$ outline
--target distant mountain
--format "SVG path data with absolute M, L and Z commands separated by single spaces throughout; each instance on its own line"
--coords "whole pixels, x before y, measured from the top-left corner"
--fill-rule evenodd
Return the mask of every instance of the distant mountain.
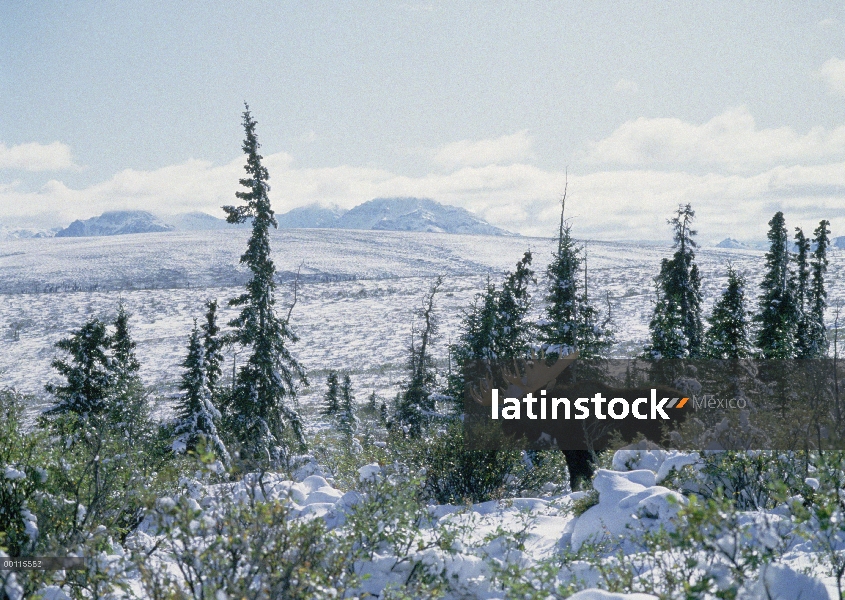
M 0 225 L 0 241 L 7 241 L 21 239 L 44 238 L 53 237 L 60 228 L 46 229 L 38 229 L 24 228 L 8 227 Z
M 187 212 L 161 218 L 162 221 L 171 226 L 178 231 L 202 231 L 228 229 L 234 227 L 247 228 L 251 226 L 249 221 L 242 224 L 229 224 L 225 219 L 219 218 L 203 212 Z
M 57 232 L 55 237 L 75 237 L 104 236 L 141 233 L 173 231 L 174 227 L 163 222 L 149 212 L 143 211 L 108 211 L 97 217 L 93 217 L 86 220 L 78 220 L 71 223 L 68 227 Z
M 463 208 L 441 204 L 431 199 L 407 197 L 373 199 L 347 211 L 337 207 L 322 207 L 316 204 L 300 207 L 276 216 L 280 228 L 318 228 L 431 232 L 505 236 L 519 235 L 491 225 Z M 58 237 L 73 237 L 104 236 L 151 232 L 219 230 L 234 227 L 249 227 L 248 223 L 237 225 L 228 224 L 225 220 L 202 212 L 183 213 L 160 218 L 146 211 L 108 211 L 97 217 L 75 221 L 54 235 Z
M 179 231 L 194 231 L 217 230 L 226 228 L 231 226 L 226 221 L 203 212 L 190 212 L 162 217 L 162 221 Z
M 340 218 L 346 211 L 338 207 L 324 208 L 315 203 L 307 206 L 296 208 L 286 213 L 276 216 L 280 228 L 337 228 Z
M 714 246 L 718 248 L 731 249 L 749 249 L 752 247 L 747 244 L 739 241 L 732 238 L 726 238 Z
M 345 213 L 339 220 L 338 227 L 346 229 L 358 229 L 435 232 L 510 236 L 515 234 L 491 225 L 482 219 L 462 208 L 442 204 L 427 198 L 399 197 L 395 198 L 377 198 L 359 205 Z
M 832 239 L 832 246 L 836 248 L 843 249 L 845 249 L 845 236 L 841 236 Z

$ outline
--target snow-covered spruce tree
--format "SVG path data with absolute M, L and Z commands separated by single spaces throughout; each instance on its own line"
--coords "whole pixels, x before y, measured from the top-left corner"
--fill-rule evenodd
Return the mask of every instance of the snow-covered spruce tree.
M 655 305 L 652 317 L 649 323 L 649 328 L 651 335 L 651 343 L 646 349 L 645 358 L 649 359 L 672 358 L 684 357 L 688 355 L 688 340 L 684 334 L 679 307 L 666 292 L 658 277 L 655 282 Z
M 696 214 L 689 204 L 679 206 L 674 217 L 666 221 L 674 228 L 674 246 L 676 250 L 671 259 L 663 259 L 660 272 L 655 281 L 658 291 L 653 318 L 650 323 L 651 345 L 645 350 L 648 358 L 694 358 L 700 354 L 703 329 L 701 315 L 701 284 L 699 271 L 695 261 L 694 249 L 697 245 L 693 238 L 697 232 L 690 227 Z
M 206 378 L 213 400 L 218 396 L 218 387 L 222 374 L 221 366 L 223 359 L 222 349 L 223 343 L 217 321 L 217 314 L 218 304 L 216 299 L 210 299 L 205 302 L 206 309 L 205 322 L 200 326 L 202 330 Z
M 220 420 L 221 414 L 213 404 L 206 373 L 205 353 L 199 329 L 195 320 L 190 338 L 187 357 L 182 364 L 184 369 L 179 388 L 183 392 L 177 409 L 177 419 L 174 431 L 176 438 L 173 443 L 173 448 L 177 453 L 195 449 L 202 442 L 207 443 L 224 463 L 228 464 L 230 457 L 219 436 L 216 423 Z
M 822 220 L 814 231 L 814 237 L 813 242 L 815 246 L 811 260 L 811 280 L 808 292 L 808 334 L 809 344 L 807 350 L 807 355 L 812 358 L 826 356 L 829 348 L 824 318 L 827 305 L 827 294 L 825 286 L 825 277 L 828 265 L 827 251 L 830 244 L 829 220 Z
M 252 273 L 246 292 L 230 301 L 230 305 L 243 307 L 239 315 L 228 324 L 234 328 L 233 340 L 250 350 L 250 356 L 237 374 L 233 395 L 229 407 L 234 427 L 245 451 L 254 457 L 275 460 L 281 458 L 286 444 L 285 435 L 289 434 L 298 445 L 304 446 L 300 416 L 288 402 L 295 398 L 298 383 L 306 381 L 305 372 L 287 347 L 298 339 L 290 327 L 287 318 L 280 318 L 275 312 L 275 267 L 270 255 L 270 226 L 278 227 L 268 196 L 268 171 L 262 164 L 255 130 L 256 124 L 247 106 L 242 118 L 246 136 L 242 147 L 248 159 L 245 168 L 248 176 L 239 181 L 248 190 L 236 192 L 236 196 L 246 203 L 240 206 L 224 206 L 228 223 L 242 223 L 252 218 L 252 232 L 247 249 L 240 262 L 247 265 Z
M 531 300 L 528 290 L 528 284 L 534 281 L 534 272 L 531 268 L 532 255 L 530 250 L 525 252 L 523 257 L 517 264 L 515 270 L 507 275 L 498 298 L 497 309 L 497 331 L 494 343 L 494 352 L 500 359 L 513 358 L 525 355 L 533 338 L 533 324 L 527 318 L 531 308 Z
M 327 389 L 324 399 L 324 406 L 320 414 L 327 416 L 335 416 L 340 410 L 340 393 L 338 375 L 336 371 L 330 371 L 326 379 Z
M 351 437 L 357 429 L 358 421 L 355 412 L 355 408 L 350 376 L 345 373 L 340 392 L 341 396 L 339 410 L 336 417 L 339 431 L 348 437 Z
M 396 398 L 395 416 L 400 425 L 406 428 L 411 435 L 418 435 L 436 407 L 432 394 L 436 385 L 436 372 L 433 358 L 431 354 L 431 347 L 435 341 L 439 330 L 439 318 L 435 311 L 435 297 L 442 283 L 442 277 L 437 277 L 425 297 L 422 306 L 415 311 L 415 317 L 420 321 L 412 329 L 412 335 L 407 366 L 409 378 Z
M 796 304 L 794 284 L 789 267 L 790 259 L 788 246 L 789 242 L 783 214 L 779 210 L 769 222 L 768 238 L 770 242 L 770 249 L 766 256 L 766 271 L 761 286 L 761 296 L 759 302 L 759 312 L 754 319 L 758 326 L 756 344 L 763 359 L 783 359 L 796 357 L 796 345 L 795 336 L 798 313 Z
M 114 373 L 114 383 L 115 391 L 119 394 L 130 388 L 140 384 L 139 372 L 140 365 L 135 354 L 136 343 L 132 340 L 129 328 L 129 316 L 122 301 L 118 304 L 118 312 L 113 324 L 115 331 L 111 339 L 111 345 L 113 353 L 112 369 Z
M 582 258 L 580 248 L 572 237 L 570 224 L 564 221 L 565 194 L 563 196 L 557 249 L 553 254 L 546 273 L 548 283 L 545 316 L 540 325 L 539 338 L 546 348 L 547 355 L 560 355 L 567 354 L 577 349 L 582 358 L 595 358 L 605 355 L 613 341 L 613 334 L 606 324 L 599 324 L 599 313 L 589 301 L 586 288 L 586 273 L 584 289 L 580 289 Z
M 709 319 L 709 327 L 705 335 L 702 354 L 705 358 L 720 359 L 741 359 L 750 357 L 752 352 L 750 312 L 746 309 L 745 293 L 746 279 L 738 273 L 729 262 L 728 267 L 728 280 L 727 287 L 720 298 L 716 303 Z
M 85 417 L 95 417 L 105 412 L 108 407 L 108 399 L 113 387 L 114 375 L 112 360 L 107 354 L 111 344 L 111 339 L 107 332 L 106 324 L 95 317 L 87 322 L 70 336 L 59 341 L 54 346 L 70 354 L 70 360 L 56 358 L 51 365 L 65 378 L 67 383 L 63 385 L 47 384 L 46 390 L 57 397 L 54 406 L 46 410 L 45 414 L 56 414 L 73 413 Z
M 132 340 L 129 325 L 129 316 L 122 301 L 118 304 L 118 312 L 113 324 L 115 331 L 111 338 L 113 383 L 111 397 L 108 408 L 109 416 L 113 426 L 120 429 L 126 438 L 132 438 L 136 432 L 136 428 L 143 425 L 149 417 L 149 409 L 147 400 L 139 374 L 140 365 L 135 354 L 136 343 Z
M 452 398 L 454 410 L 459 411 L 463 409 L 464 379 L 464 370 L 476 361 L 486 361 L 503 360 L 527 355 L 534 333 L 534 325 L 527 319 L 531 308 L 531 300 L 528 290 L 528 284 L 534 280 L 534 273 L 531 269 L 532 255 L 527 250 L 513 272 L 507 273 L 500 292 L 488 277 L 484 291 L 476 294 L 470 307 L 464 311 L 458 340 L 449 347 L 451 371 L 448 377 L 446 395 Z

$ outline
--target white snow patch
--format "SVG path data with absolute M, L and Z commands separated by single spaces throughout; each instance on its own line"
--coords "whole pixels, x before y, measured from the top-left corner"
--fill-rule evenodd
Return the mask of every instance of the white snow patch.
M 587 541 L 599 541 L 608 537 L 617 537 L 628 533 L 629 527 L 640 526 L 648 526 L 666 521 L 677 513 L 678 508 L 687 503 L 686 498 L 677 492 L 656 485 L 656 474 L 649 470 L 639 470 L 622 473 L 600 469 L 594 479 L 593 486 L 599 493 L 599 503 L 591 507 L 579 517 L 574 527 L 571 543 L 573 550 L 577 551 Z

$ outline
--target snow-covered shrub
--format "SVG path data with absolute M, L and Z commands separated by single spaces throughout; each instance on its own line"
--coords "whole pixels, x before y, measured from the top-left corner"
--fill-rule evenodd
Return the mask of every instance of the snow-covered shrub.
M 806 475 L 805 457 L 799 453 L 780 453 L 768 451 L 715 451 L 704 453 L 697 465 L 691 465 L 669 474 L 663 484 L 686 493 L 692 493 L 705 498 L 718 498 L 725 497 L 731 500 L 738 509 L 772 509 L 778 502 L 778 495 L 774 492 L 783 486 L 795 493 L 802 493 L 808 490 L 804 482 Z
M 0 546 L 5 547 L 11 555 L 59 556 L 74 555 L 90 559 L 88 569 L 55 572 L 37 571 L 20 571 L 15 577 L 26 598 L 50 585 L 62 590 L 73 590 L 74 597 L 101 597 L 122 587 L 120 556 L 114 557 L 114 547 L 137 523 L 147 498 L 163 485 L 160 480 L 167 477 L 167 471 L 149 442 L 153 438 L 139 437 L 128 441 L 121 430 L 111 429 L 107 419 L 84 418 L 72 413 L 60 416 L 49 422 L 49 432 L 39 428 L 27 432 L 19 420 L 19 397 L 4 391 L 0 397 L 0 519 L 16 512 L 23 520 L 0 524 Z
M 792 525 L 777 515 L 762 513 L 749 514 L 738 511 L 730 499 L 711 499 L 699 502 L 692 496 L 688 505 L 680 509 L 678 517 L 673 520 L 672 527 L 646 533 L 642 537 L 645 552 L 641 555 L 647 563 L 651 560 L 651 588 L 642 591 L 672 597 L 691 591 L 701 594 L 708 592 L 719 597 L 730 597 L 743 587 L 754 582 L 763 566 L 779 559 L 786 550 Z
M 803 495 L 792 495 L 789 502 L 790 509 L 796 521 L 800 524 L 799 534 L 811 541 L 822 554 L 830 575 L 836 579 L 839 597 L 844 597 L 845 587 L 845 451 L 833 451 L 814 458 L 812 477 L 805 481 L 807 487 Z M 782 491 L 785 495 L 790 492 L 784 487 Z
M 422 477 L 399 467 L 384 470 L 374 477 L 372 469 L 362 468 L 359 502 L 350 507 L 346 520 L 346 540 L 350 554 L 356 562 L 356 572 L 366 577 L 365 588 L 372 593 L 380 589 L 394 587 L 403 589 L 411 597 L 436 597 L 448 587 L 444 575 L 445 564 L 438 557 L 454 552 L 454 547 L 461 535 L 461 527 L 447 522 L 436 525 L 428 506 L 424 502 Z M 395 588 L 387 597 L 401 597 Z
M 245 487 L 247 498 L 223 493 L 201 504 L 187 493 L 156 503 L 150 515 L 157 541 L 147 536 L 138 536 L 133 556 L 145 593 L 152 598 L 173 597 L 214 598 L 229 597 L 313 599 L 342 597 L 353 577 L 338 537 L 327 529 L 324 519 L 292 520 L 293 505 L 285 499 L 264 499 L 256 477 Z
M 659 526 L 629 527 L 620 546 L 619 540 L 607 540 L 582 545 L 576 554 L 567 557 L 568 569 L 576 583 L 579 563 L 589 565 L 593 580 L 583 583 L 613 592 L 626 593 L 645 593 L 668 599 L 711 598 L 737 598 L 741 590 L 747 590 L 757 584 L 762 569 L 778 560 L 787 548 L 793 524 L 777 515 L 762 513 L 751 514 L 740 512 L 727 498 L 699 501 L 692 495 L 687 505 L 678 507 L 677 515 Z M 614 554 L 611 544 L 618 549 Z
M 580 516 L 593 506 L 597 505 L 599 502 L 599 493 L 596 489 L 591 489 L 584 492 L 578 492 L 582 495 L 573 502 L 571 510 L 575 516 Z
M 28 435 L 21 431 L 20 415 L 23 401 L 15 392 L 8 390 L 0 390 L 0 550 L 5 550 L 12 556 L 18 556 L 34 547 L 39 534 L 37 518 L 33 512 L 36 493 L 44 487 L 47 475 L 42 466 L 44 436 Z

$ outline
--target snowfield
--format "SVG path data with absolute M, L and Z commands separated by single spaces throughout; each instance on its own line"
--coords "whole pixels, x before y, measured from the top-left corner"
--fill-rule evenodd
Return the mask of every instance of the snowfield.
M 57 378 L 49 365 L 56 354 L 53 345 L 93 315 L 112 320 L 120 300 L 126 303 L 144 382 L 163 400 L 175 390 L 193 319 L 203 317 L 205 299 L 219 298 L 221 324 L 236 314 L 224 302 L 241 293 L 249 272 L 238 264 L 250 231 L 236 228 L 229 231 L 171 232 L 92 238 L 23 239 L 0 243 L 0 384 L 34 396 L 34 408 L 47 405 L 43 385 Z M 293 351 L 311 375 L 311 386 L 302 390 L 301 400 L 305 405 L 322 394 L 327 369 L 349 371 L 360 402 L 372 389 L 385 398 L 393 395 L 402 373 L 414 313 L 435 276 L 445 277 L 437 303 L 443 332 L 433 351 L 445 362 L 447 345 L 457 332 L 462 313 L 489 275 L 497 285 L 528 249 L 532 251 L 538 284 L 532 292 L 536 303 L 543 295 L 543 275 L 556 243 L 555 239 L 393 232 L 303 229 L 272 231 L 272 248 L 277 271 L 277 307 L 286 312 L 293 298 L 293 283 L 299 270 L 298 298 L 290 321 L 300 338 Z M 617 331 L 616 357 L 638 355 L 647 340 L 654 291 L 652 282 L 662 258 L 671 256 L 671 246 L 588 241 L 588 279 L 592 297 L 604 312 L 609 306 Z M 726 282 L 726 266 L 729 260 L 749 279 L 748 298 L 754 298 L 762 275 L 765 252 L 753 250 L 702 248 L 697 252 L 707 313 Z M 831 249 L 828 277 L 830 305 L 845 298 L 845 251 Z M 233 354 L 229 351 L 223 373 L 231 373 Z M 166 401 L 160 400 L 162 418 L 167 414 Z

